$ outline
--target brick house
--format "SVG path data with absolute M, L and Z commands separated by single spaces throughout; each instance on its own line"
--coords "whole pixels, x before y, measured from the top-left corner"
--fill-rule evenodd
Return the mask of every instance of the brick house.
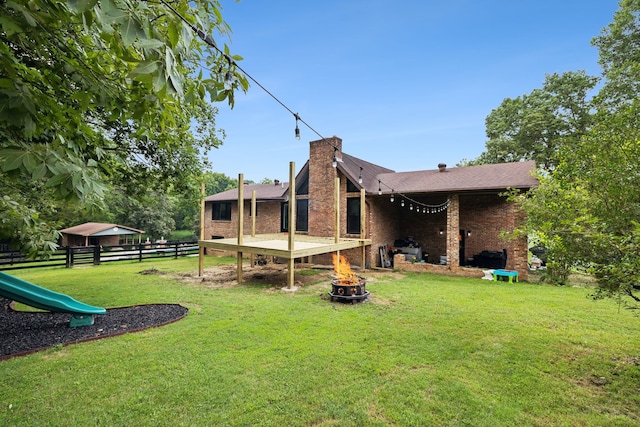
M 339 178 L 340 237 L 360 237 L 360 226 L 364 225 L 365 237 L 373 243 L 366 249 L 366 268 L 382 266 L 381 247 L 387 246 L 396 252 L 402 252 L 407 240 L 412 240 L 419 249 L 419 254 L 412 258 L 418 263 L 401 262 L 409 257 L 393 257 L 401 263 L 395 268 L 482 277 L 481 269 L 468 267 L 490 267 L 482 263 L 498 256 L 504 262 L 500 267 L 518 271 L 521 279 L 527 280 L 528 267 L 526 238 L 511 240 L 501 237 L 502 232 L 515 230 L 524 215 L 501 194 L 508 188 L 526 190 L 539 184 L 532 174 L 535 167 L 535 161 L 450 168 L 440 164 L 437 169 L 408 172 L 396 172 L 342 152 L 342 139 L 334 137 L 310 142 L 310 158 L 296 175 L 296 234 L 324 237 L 334 236 L 335 178 Z M 256 234 L 288 232 L 288 183 L 277 182 L 269 185 L 244 185 L 244 212 L 250 212 L 252 193 L 256 194 Z M 205 239 L 237 237 L 238 223 L 238 190 L 229 190 L 205 198 Z M 360 255 L 356 249 L 342 252 L 354 266 L 360 264 Z M 330 254 L 314 256 L 314 262 L 330 263 Z M 361 217 L 360 190 L 365 192 L 365 212 Z M 244 230 L 249 230 L 253 219 L 247 214 L 244 218 Z M 414 248 L 407 253 L 417 254 Z

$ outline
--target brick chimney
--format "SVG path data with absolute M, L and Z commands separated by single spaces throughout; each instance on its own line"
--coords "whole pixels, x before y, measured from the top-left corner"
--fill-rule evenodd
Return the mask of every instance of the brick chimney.
M 334 225 L 334 179 L 337 175 L 337 169 L 332 167 L 332 160 L 335 154 L 339 159 L 342 155 L 342 140 L 336 136 L 322 140 L 310 141 L 309 170 L 309 213 L 308 217 L 309 231 L 309 235 L 315 236 L 330 237 L 335 236 Z M 337 147 L 337 152 L 333 148 Z

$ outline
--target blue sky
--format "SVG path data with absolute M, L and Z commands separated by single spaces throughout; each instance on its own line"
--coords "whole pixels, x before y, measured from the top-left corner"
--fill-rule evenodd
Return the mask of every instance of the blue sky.
M 360 0 L 289 1 L 285 0 L 221 0 L 224 18 L 232 28 L 230 39 L 214 37 L 229 44 L 232 52 L 245 58 L 238 63 L 243 69 L 324 137 L 342 137 L 344 152 L 397 171 L 435 169 L 440 162 L 453 166 L 461 160 L 477 157 L 485 148 L 485 119 L 504 99 L 520 96 L 542 86 L 546 74 L 583 70 L 592 75 L 600 75 L 597 51 L 589 42 L 611 21 L 618 6 L 617 0 L 457 0 L 406 0 L 402 1 Z M 214 170 L 236 179 L 241 172 L 245 179 L 258 182 L 264 178 L 288 181 L 289 162 L 294 161 L 298 172 L 308 158 L 308 142 L 321 138 L 300 123 L 301 140 L 294 139 L 295 118 L 257 85 L 252 84 L 247 94 L 237 92 L 235 108 L 219 103 L 216 125 L 227 133 L 223 146 L 208 153 Z

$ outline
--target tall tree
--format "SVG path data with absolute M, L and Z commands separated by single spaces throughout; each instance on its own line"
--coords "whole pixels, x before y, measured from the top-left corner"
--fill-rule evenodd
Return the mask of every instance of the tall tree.
M 173 217 L 174 211 L 173 199 L 165 192 L 150 191 L 141 198 L 132 198 L 127 196 L 125 191 L 121 189 L 116 189 L 109 198 L 109 205 L 115 222 L 121 224 L 125 224 L 132 227 L 144 230 L 151 238 L 156 239 L 170 235 L 176 228 L 176 224 Z
M 3 191 L 0 201 L 0 234 L 9 235 L 34 255 L 55 238 L 54 225 L 44 214 L 60 203 L 100 205 L 108 184 L 126 185 L 132 193 L 143 193 L 150 183 L 189 187 L 204 167 L 203 152 L 221 143 L 214 123 L 215 110 L 208 102 L 226 100 L 232 105 L 234 89 L 247 89 L 249 83 L 234 65 L 241 57 L 231 56 L 226 45 L 220 51 L 201 41 L 179 15 L 186 18 L 204 35 L 228 32 L 228 25 L 222 20 L 219 2 L 214 0 L 189 1 L 185 0 L 166 1 L 92 0 L 14 0 L 0 3 L 0 185 Z M 51 206 L 35 203 L 39 189 L 44 189 Z M 198 132 L 192 131 L 194 121 Z M 211 71 L 203 73 L 202 66 Z
M 204 175 L 205 189 L 206 195 L 211 195 L 234 188 L 237 188 L 238 180 L 230 177 L 224 174 L 215 172 L 206 172 Z
M 593 272 L 598 281 L 600 295 L 614 296 L 635 308 L 640 308 L 640 182 L 640 102 L 638 98 L 640 81 L 640 1 L 622 1 L 612 23 L 592 42 L 600 49 L 600 62 L 603 67 L 604 83 L 593 104 L 597 110 L 592 125 L 576 145 L 561 147 L 558 166 L 550 173 L 544 176 L 539 187 L 528 196 L 519 196 L 527 215 L 529 231 L 536 231 L 551 252 L 551 257 L 563 267 L 581 265 Z
M 574 146 L 589 127 L 592 117 L 592 108 L 589 98 L 589 93 L 595 86 L 598 79 L 581 71 L 547 75 L 542 88 L 535 89 L 530 93 L 513 99 L 507 98 L 486 118 L 486 133 L 488 138 L 485 151 L 477 159 L 461 162 L 465 164 L 476 164 L 510 162 L 525 160 L 535 160 L 539 167 L 550 170 L 557 164 L 559 148 L 563 145 Z
M 640 0 L 621 0 L 620 8 L 616 11 L 613 22 L 603 29 L 600 35 L 592 39 L 592 44 L 599 49 L 599 62 L 605 76 L 605 82 L 598 95 L 601 107 L 606 107 L 614 110 L 635 100 L 640 92 L 640 39 L 639 24 Z

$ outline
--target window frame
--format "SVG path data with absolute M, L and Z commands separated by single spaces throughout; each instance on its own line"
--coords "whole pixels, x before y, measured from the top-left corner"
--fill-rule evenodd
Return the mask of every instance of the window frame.
M 308 232 L 308 199 L 304 198 L 305 199 L 296 199 L 296 232 Z M 281 217 L 280 224 L 281 232 L 288 232 L 289 228 L 289 222 L 288 217 L 289 211 L 288 206 L 289 202 L 287 201 L 281 203 Z
M 346 205 L 346 223 L 347 228 L 346 233 L 349 234 L 360 234 L 361 230 L 361 226 L 360 197 L 348 197 Z M 357 229 L 354 232 L 354 227 Z
M 231 202 L 212 202 L 212 215 L 211 217 L 213 221 L 231 221 L 232 209 Z

